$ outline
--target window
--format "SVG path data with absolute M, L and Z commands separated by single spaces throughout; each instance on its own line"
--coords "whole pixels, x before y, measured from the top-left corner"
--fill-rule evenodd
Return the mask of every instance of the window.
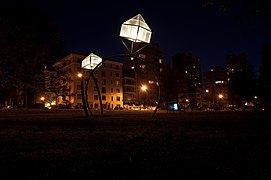
M 94 95 L 94 100 L 98 100 L 98 95 Z
M 106 93 L 106 87 L 102 87 L 102 93 Z
M 139 54 L 139 57 L 143 59 L 147 58 L 146 57 L 146 55 L 144 54 Z
M 104 94 L 102 97 L 102 100 L 106 100 L 106 96 Z
M 162 59 L 159 59 L 159 63 L 162 63 Z
M 81 85 L 77 85 L 77 90 L 81 90 Z
M 118 101 L 120 101 L 120 96 L 117 96 L 116 99 Z
M 105 77 L 105 71 L 101 71 L 102 78 L 103 77 Z
M 116 69 L 119 70 L 119 65 L 116 65 Z
M 102 85 L 106 85 L 106 79 L 102 79 L 101 82 Z
M 116 73 L 116 77 L 119 77 L 119 73 Z
M 146 67 L 146 65 L 142 64 L 140 64 L 140 68 L 145 69 Z
M 111 96 L 111 100 L 112 102 L 114 98 L 112 97 L 114 96 Z
M 113 88 L 111 88 L 111 93 L 113 93 Z
M 82 95 L 81 94 L 77 94 L 77 99 L 82 99 Z
M 98 108 L 98 104 L 96 102 L 94 106 L 96 108 Z
M 120 93 L 120 89 L 118 87 L 116 90 L 116 93 Z

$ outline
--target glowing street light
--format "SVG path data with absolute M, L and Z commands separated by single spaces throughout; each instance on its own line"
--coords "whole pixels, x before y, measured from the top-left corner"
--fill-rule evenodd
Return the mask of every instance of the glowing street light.
M 159 79 L 156 73 L 148 62 L 134 55 L 144 48 L 150 43 L 151 35 L 152 34 L 151 30 L 140 13 L 132 18 L 126 21 L 122 24 L 119 36 L 124 39 L 128 40 L 131 44 L 130 50 L 122 39 L 121 40 L 129 54 L 131 60 L 137 59 L 138 60 L 145 63 L 146 65 L 150 67 L 156 77 L 158 84 L 158 96 L 157 105 L 152 116 L 154 116 L 159 106 L 161 97 L 160 92 L 160 84 Z M 146 43 L 146 45 L 138 49 L 134 52 L 133 47 L 134 43 Z M 146 91 L 147 89 L 144 90 L 141 88 L 142 91 Z
M 146 85 L 142 85 L 141 88 L 142 91 L 146 91 L 147 90 L 147 86 Z
M 102 58 L 97 55 L 93 53 L 90 53 L 87 57 L 82 60 L 82 64 L 81 65 L 82 69 L 89 72 L 89 76 L 91 76 L 94 82 L 97 89 L 100 105 L 101 115 L 103 115 L 103 110 L 101 96 L 98 84 L 96 79 L 93 74 L 93 70 L 94 71 L 102 64 L 103 60 Z M 88 93 L 87 95 L 88 87 L 88 83 L 90 79 L 89 77 L 86 81 L 85 91 L 84 92 L 84 87 L 83 78 L 81 82 L 82 90 L 82 99 L 85 112 L 85 113 L 88 118 L 88 110 L 92 115 L 92 113 L 89 107 L 87 99 L 88 99 Z M 79 78 L 79 73 L 78 76 Z
M 78 78 L 82 78 L 83 76 L 83 74 L 82 73 L 78 73 L 77 76 Z
M 224 98 L 223 97 L 223 94 L 219 94 L 218 97 L 220 99 Z
M 46 98 L 42 96 L 40 99 L 42 101 L 46 100 L 44 99 Z

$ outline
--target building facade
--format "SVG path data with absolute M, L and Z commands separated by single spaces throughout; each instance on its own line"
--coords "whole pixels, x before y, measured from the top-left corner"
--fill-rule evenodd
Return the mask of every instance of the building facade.
M 174 81 L 175 82 L 172 88 L 172 92 L 173 92 L 175 96 L 175 100 L 179 103 L 180 107 L 182 108 L 190 107 L 191 109 L 195 109 L 201 107 L 202 105 L 202 83 L 201 72 L 200 59 L 197 57 L 189 53 L 178 53 L 172 57 L 172 70 Z
M 229 106 L 228 99 L 228 82 L 227 69 L 225 68 L 219 67 L 215 67 L 211 69 L 209 70 L 211 71 L 205 72 L 203 73 L 204 85 L 204 95 L 203 106 L 204 108 L 217 109 L 221 109 L 225 108 Z
M 165 90 L 166 72 L 166 67 L 164 63 L 163 55 L 158 44 L 154 43 L 148 44 L 145 48 L 144 45 L 146 44 L 142 44 L 134 44 L 134 49 L 139 51 L 135 53 L 133 57 L 127 58 L 124 63 L 124 67 L 127 69 L 133 70 L 135 79 L 135 88 L 136 93 L 135 94 L 136 98 L 134 103 L 138 105 L 142 104 L 145 105 L 156 106 L 158 101 L 159 96 L 161 101 L 164 101 L 165 97 Z M 126 88 L 124 92 L 126 95 Z M 126 98 L 124 102 L 128 101 Z M 147 88 L 143 90 L 143 87 Z
M 89 79 L 87 87 L 87 100 L 90 108 L 100 109 L 100 105 L 98 95 L 98 89 L 95 85 L 93 80 L 90 76 L 88 72 L 84 72 L 81 68 L 81 61 L 87 56 L 80 54 L 74 53 L 70 54 L 53 65 L 55 68 L 66 72 L 66 80 L 63 80 L 61 83 L 65 85 L 68 89 L 67 93 L 58 96 L 57 101 L 57 105 L 65 105 L 70 104 L 71 108 L 82 108 L 82 88 L 81 84 L 82 78 L 85 80 Z M 123 101 L 122 78 L 122 63 L 117 61 L 111 60 L 104 60 L 104 62 L 97 70 L 94 74 L 94 76 L 97 80 L 98 86 L 101 94 L 103 109 L 111 109 L 123 107 Z M 77 73 L 83 73 L 83 77 L 79 78 Z

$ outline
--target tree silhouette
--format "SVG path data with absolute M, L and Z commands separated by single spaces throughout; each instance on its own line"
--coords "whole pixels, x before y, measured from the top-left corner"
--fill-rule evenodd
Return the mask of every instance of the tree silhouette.
M 12 88 L 12 95 L 3 97 L 2 92 L 0 100 L 9 99 L 15 104 L 21 102 L 24 107 L 28 107 L 30 102 L 32 102 L 36 91 L 41 87 L 44 80 L 44 73 L 43 73 L 45 66 L 51 64 L 61 53 L 61 35 L 56 25 L 47 17 L 35 11 L 27 9 L 16 9 L 12 10 L 8 10 L 0 12 L 0 71 L 1 91 L 5 92 L 4 95 L 8 95 L 8 91 Z

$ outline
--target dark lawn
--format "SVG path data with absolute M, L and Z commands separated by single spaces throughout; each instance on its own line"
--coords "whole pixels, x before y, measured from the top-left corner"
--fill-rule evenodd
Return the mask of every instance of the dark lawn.
M 62 111 L 64 112 L 12 113 L 0 113 L 0 179 L 53 179 L 58 178 L 89 179 L 182 179 L 205 178 L 222 179 L 238 178 L 243 179 L 271 179 L 271 131 L 271 114 L 264 112 L 215 112 L 157 113 L 155 118 L 151 117 L 152 113 L 137 112 L 133 114 L 122 112 L 106 113 L 106 117 L 96 117 L 90 120 L 85 118 L 83 112 L 78 112 Z

